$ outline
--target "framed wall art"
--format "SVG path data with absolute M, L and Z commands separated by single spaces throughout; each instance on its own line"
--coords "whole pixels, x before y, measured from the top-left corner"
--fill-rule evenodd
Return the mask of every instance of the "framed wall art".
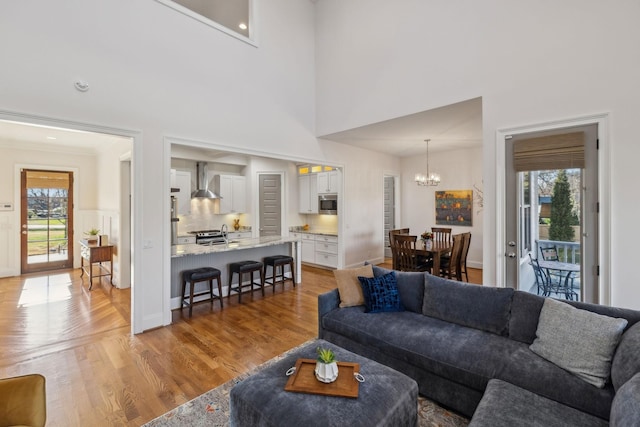
M 446 190 L 444 191 L 435 191 L 436 225 L 465 226 L 472 226 L 473 202 L 473 190 Z

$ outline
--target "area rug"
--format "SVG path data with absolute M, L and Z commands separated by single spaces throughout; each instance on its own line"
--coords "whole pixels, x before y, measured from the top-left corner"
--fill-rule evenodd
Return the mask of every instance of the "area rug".
M 305 343 L 271 359 L 250 371 L 235 378 L 189 401 L 143 425 L 143 427 L 174 427 L 229 426 L 229 394 L 232 388 L 239 382 L 283 358 L 289 353 L 306 344 Z M 435 403 L 419 395 L 418 402 L 419 427 L 467 427 L 469 420 L 457 414 L 444 409 Z

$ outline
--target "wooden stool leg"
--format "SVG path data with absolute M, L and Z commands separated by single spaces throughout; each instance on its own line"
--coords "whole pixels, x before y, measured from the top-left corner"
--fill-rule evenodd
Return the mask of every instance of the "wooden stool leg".
M 229 272 L 228 279 L 228 291 L 227 296 L 229 299 L 231 292 L 232 284 L 233 272 Z
M 238 274 L 239 279 L 238 288 L 238 302 L 241 303 L 242 285 L 243 274 L 244 273 L 240 272 Z
M 223 307 L 223 299 L 221 283 L 221 278 L 219 274 L 216 278 L 217 279 L 218 295 L 219 295 L 218 298 L 220 302 L 221 310 Z
M 195 282 L 190 282 L 190 294 L 189 313 L 189 317 L 191 317 L 192 316 L 193 300 L 195 284 Z
M 182 292 L 181 309 L 184 305 L 186 293 L 186 280 L 182 279 Z
M 264 287 L 265 283 L 265 275 L 263 269 L 261 269 L 259 270 L 260 280 L 260 284 L 262 296 L 264 297 L 265 295 Z
M 213 291 L 213 279 L 209 279 L 208 281 L 210 297 L 211 305 L 213 307 L 214 296 Z

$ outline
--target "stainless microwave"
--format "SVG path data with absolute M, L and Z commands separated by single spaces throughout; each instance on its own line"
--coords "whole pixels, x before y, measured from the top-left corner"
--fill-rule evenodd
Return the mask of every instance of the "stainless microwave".
M 338 198 L 337 194 L 323 194 L 318 196 L 318 213 L 320 214 L 337 215 L 337 209 Z

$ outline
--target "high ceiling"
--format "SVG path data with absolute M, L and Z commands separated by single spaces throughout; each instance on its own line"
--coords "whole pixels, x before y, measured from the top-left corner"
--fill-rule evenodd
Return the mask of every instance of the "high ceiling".
M 364 126 L 341 132 L 323 136 L 321 138 L 401 157 L 407 157 L 425 153 L 425 139 L 430 139 L 429 151 L 444 151 L 480 147 L 482 143 L 482 98 L 476 98 L 461 102 L 414 114 Z

